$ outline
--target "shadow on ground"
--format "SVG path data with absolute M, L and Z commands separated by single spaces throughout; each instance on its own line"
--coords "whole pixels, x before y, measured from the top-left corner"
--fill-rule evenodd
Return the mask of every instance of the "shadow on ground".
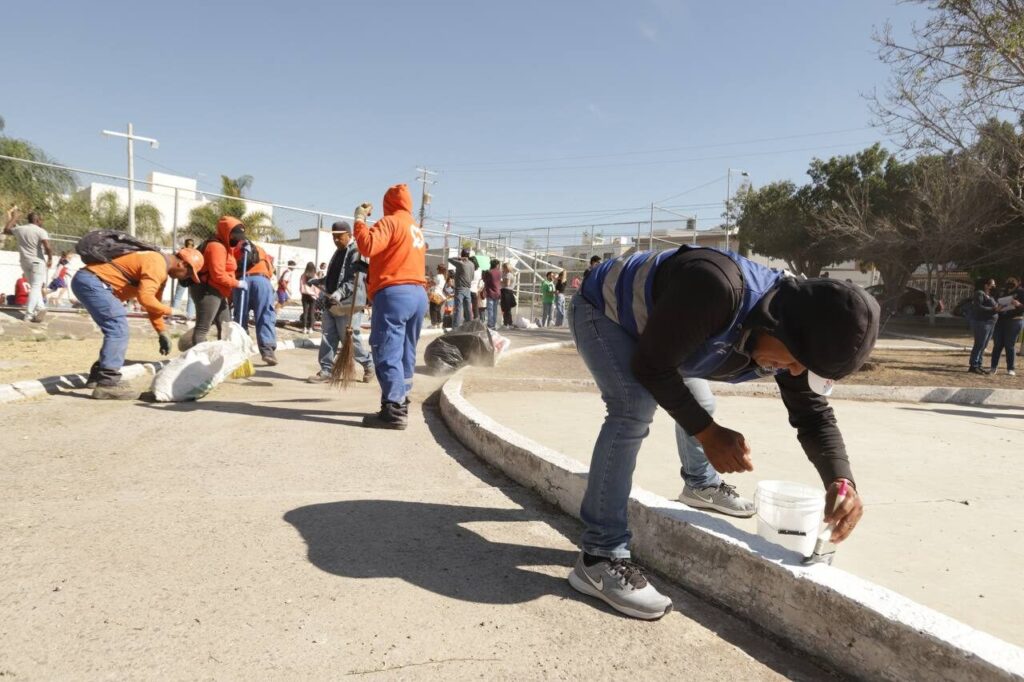
M 607 614 L 610 626 L 622 616 L 602 602 L 576 593 L 565 580 L 576 558 L 577 551 L 490 540 L 464 524 L 541 522 L 574 544 L 581 531 L 579 523 L 468 451 L 448 430 L 437 410 L 437 393 L 423 405 L 422 416 L 433 437 L 446 454 L 485 485 L 498 489 L 519 508 L 468 506 L 377 499 L 337 501 L 303 506 L 287 512 L 282 518 L 297 530 L 307 545 L 307 559 L 319 569 L 337 576 L 356 579 L 397 578 L 445 597 L 483 604 L 519 604 L 549 595 L 581 601 Z M 661 578 L 656 578 L 659 588 L 674 600 L 675 610 L 789 679 L 835 679 L 832 674 L 809 663 L 794 671 L 790 652 L 772 642 L 770 634 L 734 617 Z M 556 578 L 531 568 L 544 566 L 557 566 Z

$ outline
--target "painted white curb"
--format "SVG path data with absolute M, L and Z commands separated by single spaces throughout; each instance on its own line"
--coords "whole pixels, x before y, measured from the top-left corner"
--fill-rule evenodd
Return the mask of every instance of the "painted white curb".
M 88 378 L 88 372 L 49 377 L 39 380 L 28 380 L 5 384 L 0 384 L 0 404 L 14 402 L 33 397 L 56 393 L 62 390 L 84 388 Z M 147 374 L 152 376 L 169 361 L 137 363 L 124 366 L 121 371 L 123 379 L 131 381 Z M 292 340 L 279 341 L 276 350 L 310 349 L 319 347 L 321 339 L 300 338 Z
M 635 487 L 628 508 L 634 536 L 631 549 L 649 566 L 698 593 L 720 603 L 796 647 L 828 662 L 844 675 L 873 680 L 1024 680 L 1024 651 L 879 586 L 830 566 L 799 566 L 800 556 L 738 529 L 724 521 Z M 460 441 L 482 458 L 577 519 L 586 484 L 587 466 L 508 429 L 473 407 L 462 395 L 462 377 L 458 373 L 441 388 L 441 416 Z

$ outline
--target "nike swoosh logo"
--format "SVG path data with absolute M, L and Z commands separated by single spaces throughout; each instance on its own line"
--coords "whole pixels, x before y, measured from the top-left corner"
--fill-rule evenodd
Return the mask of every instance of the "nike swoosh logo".
M 603 578 L 599 578 L 595 581 L 590 575 L 589 573 L 584 570 L 583 573 L 586 578 L 597 590 L 602 591 L 603 589 Z

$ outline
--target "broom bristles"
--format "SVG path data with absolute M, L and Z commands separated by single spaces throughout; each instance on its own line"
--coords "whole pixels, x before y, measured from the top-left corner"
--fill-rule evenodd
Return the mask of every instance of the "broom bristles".
M 345 338 L 340 351 L 338 353 L 333 364 L 329 384 L 335 387 L 339 386 L 344 390 L 348 388 L 349 383 L 353 380 L 355 372 L 354 345 L 352 328 L 350 327 L 346 329 Z

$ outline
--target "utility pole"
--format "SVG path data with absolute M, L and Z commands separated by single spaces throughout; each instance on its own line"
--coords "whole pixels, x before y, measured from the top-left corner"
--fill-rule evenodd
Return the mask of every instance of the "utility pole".
M 731 176 L 734 172 L 739 173 L 749 181 L 749 175 L 747 171 L 739 169 L 727 168 L 727 193 L 725 205 L 725 249 L 730 250 L 730 229 L 731 207 Z
M 427 191 L 427 186 L 437 183 L 429 178 L 437 173 L 424 168 L 416 168 L 417 172 L 422 173 L 418 180 L 421 184 L 422 189 L 421 194 L 421 204 L 419 218 L 419 225 L 420 229 L 424 229 L 425 209 L 426 205 L 430 203 L 432 196 Z
M 105 130 L 101 131 L 103 135 L 123 138 L 127 139 L 128 167 L 128 209 L 129 233 L 132 237 L 136 235 L 136 227 L 134 209 L 134 166 L 133 143 L 136 140 L 148 142 L 153 149 L 159 149 L 159 143 L 156 139 L 134 135 L 133 129 L 133 125 L 130 121 L 127 125 L 127 134 L 118 132 Z

